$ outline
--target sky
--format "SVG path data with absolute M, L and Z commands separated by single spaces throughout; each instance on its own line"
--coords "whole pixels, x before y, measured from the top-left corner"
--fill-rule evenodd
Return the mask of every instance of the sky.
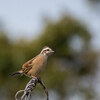
M 88 0 L 0 0 L 0 20 L 2 23 L 3 21 L 4 27 L 7 31 L 8 32 L 8 36 L 13 38 L 14 39 L 22 37 L 24 37 L 28 39 L 33 38 L 39 35 L 40 32 L 44 29 L 43 18 L 45 15 L 49 17 L 50 19 L 55 20 L 59 19 L 60 18 L 63 11 L 70 14 L 71 15 L 81 21 L 87 26 L 89 30 L 92 34 L 93 35 L 93 39 L 92 43 L 97 49 L 100 48 L 100 11 L 95 12 L 97 11 L 94 9 L 98 6 L 96 6 L 93 8 L 92 4 L 90 4 L 86 1 Z M 100 8 L 100 4 L 98 7 Z

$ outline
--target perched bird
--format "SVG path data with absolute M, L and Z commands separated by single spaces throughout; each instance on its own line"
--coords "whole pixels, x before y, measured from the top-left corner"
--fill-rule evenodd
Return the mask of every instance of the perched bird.
M 54 52 L 50 47 L 46 46 L 41 50 L 40 54 L 39 54 L 35 57 L 23 64 L 22 69 L 18 71 L 11 74 L 11 76 L 14 76 L 19 74 L 24 75 L 25 75 L 31 78 L 36 77 L 37 77 L 40 72 L 44 69 L 47 63 L 48 56 L 52 55 Z

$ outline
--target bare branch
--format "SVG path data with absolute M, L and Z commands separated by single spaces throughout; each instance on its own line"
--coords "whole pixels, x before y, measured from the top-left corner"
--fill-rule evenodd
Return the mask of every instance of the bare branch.
M 44 90 L 47 97 L 47 100 L 49 100 L 49 97 L 47 89 L 45 85 L 40 78 L 39 80 L 38 78 L 38 83 L 40 83 Z
M 32 78 L 27 84 L 24 90 L 20 90 L 16 93 L 15 98 L 17 100 L 30 100 L 31 96 L 31 92 L 33 91 L 36 86 L 37 83 L 41 83 L 40 84 L 43 88 L 46 94 L 47 98 L 47 100 L 49 100 L 48 92 L 45 85 L 44 84 L 41 80 L 42 79 L 36 78 Z M 21 93 L 24 92 L 22 96 L 18 99 L 18 95 Z

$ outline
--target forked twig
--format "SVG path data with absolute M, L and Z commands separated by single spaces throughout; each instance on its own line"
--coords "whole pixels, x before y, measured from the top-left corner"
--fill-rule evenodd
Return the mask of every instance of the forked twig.
M 49 100 L 48 92 L 45 85 L 44 84 L 41 79 L 37 78 L 32 78 L 28 83 L 26 86 L 24 90 L 20 90 L 16 93 L 15 98 L 17 100 L 30 100 L 31 96 L 31 92 L 33 91 L 36 86 L 37 83 L 40 83 L 44 90 L 46 94 L 47 98 L 47 100 Z M 22 96 L 18 99 L 18 95 L 21 93 L 24 92 Z

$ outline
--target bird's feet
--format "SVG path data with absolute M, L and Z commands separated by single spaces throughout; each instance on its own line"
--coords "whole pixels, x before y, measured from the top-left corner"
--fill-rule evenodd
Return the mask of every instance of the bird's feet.
M 30 77 L 33 79 L 38 80 L 38 77 L 32 76 Z

